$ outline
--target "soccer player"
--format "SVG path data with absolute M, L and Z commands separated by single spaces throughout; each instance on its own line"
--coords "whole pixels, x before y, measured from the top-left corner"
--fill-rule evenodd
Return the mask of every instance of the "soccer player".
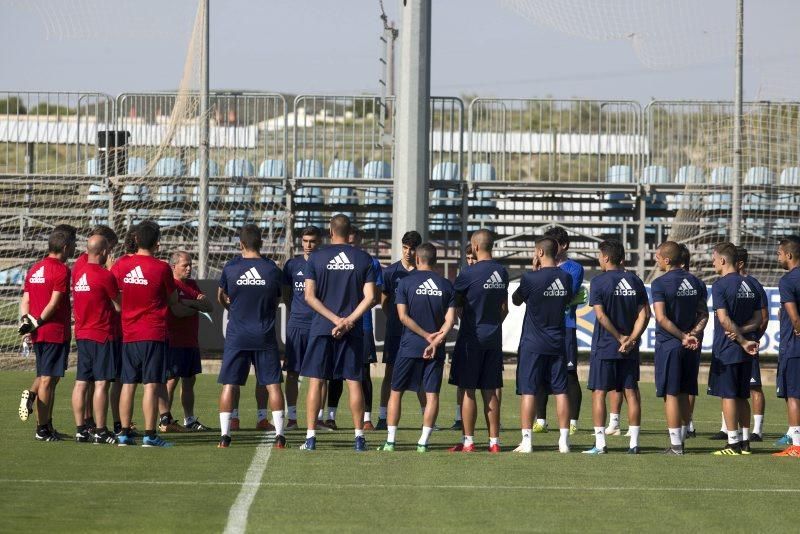
M 536 241 L 535 255 L 536 259 L 534 270 L 523 275 L 518 288 L 511 297 L 514 305 L 526 305 L 520 345 L 517 373 L 517 394 L 521 396 L 520 413 L 522 440 L 514 452 L 527 453 L 532 452 L 532 423 L 539 399 L 546 398 L 550 394 L 555 394 L 560 433 L 559 442 L 559 452 L 566 453 L 570 451 L 569 442 L 570 431 L 567 368 L 568 360 L 564 358 L 566 330 L 563 316 L 573 299 L 573 278 L 567 271 L 556 266 L 559 243 L 553 238 L 545 237 Z
M 350 218 L 343 214 L 337 214 L 331 219 L 329 228 L 331 244 L 312 253 L 307 262 L 305 296 L 306 302 L 316 313 L 312 320 L 307 348 L 300 375 L 309 378 L 309 388 L 307 394 L 307 429 L 306 440 L 300 449 L 313 451 L 316 447 L 315 418 L 321 404 L 322 385 L 325 380 L 345 379 L 348 385 L 350 406 L 355 430 L 355 451 L 365 451 L 367 446 L 363 433 L 364 398 L 361 383 L 364 370 L 362 317 L 372 307 L 377 295 L 375 283 L 375 274 L 370 255 L 347 244 L 350 227 Z
M 454 430 L 463 431 L 462 414 L 462 410 L 461 410 L 464 392 L 461 388 L 456 388 L 456 407 L 454 424 L 451 426 L 450 430 Z M 457 341 L 451 356 L 451 365 L 448 383 L 452 385 L 456 384 L 455 374 L 453 374 L 454 368 L 453 363 L 461 348 Z M 467 243 L 465 250 L 465 257 L 466 265 L 469 266 L 473 265 L 476 261 L 472 249 L 471 244 Z
M 583 452 L 587 454 L 603 454 L 607 453 L 604 424 L 606 415 L 606 396 L 609 391 L 623 391 L 628 404 L 630 428 L 629 454 L 639 454 L 640 406 L 638 394 L 639 364 L 639 341 L 651 316 L 644 284 L 634 273 L 625 270 L 623 266 L 625 250 L 622 244 L 614 239 L 600 243 L 598 256 L 600 267 L 603 272 L 591 281 L 589 303 L 593 307 L 597 321 L 593 334 L 588 388 L 593 392 L 592 397 L 595 443 L 593 448 Z
M 75 252 L 75 236 L 68 228 L 56 228 L 51 233 L 48 239 L 48 255 L 42 260 L 33 265 L 26 275 L 20 307 L 21 319 L 18 331 L 20 335 L 29 336 L 36 356 L 36 373 L 37 379 L 31 389 L 23 391 L 23 400 L 27 408 L 35 401 L 37 424 L 35 438 L 39 441 L 60 441 L 60 437 L 51 424 L 56 387 L 66 368 L 70 345 L 69 268 L 64 264 Z M 19 412 L 22 417 L 22 405 Z
M 218 380 L 223 387 L 219 402 L 221 439 L 217 447 L 226 449 L 231 443 L 230 423 L 235 391 L 246 383 L 251 363 L 255 366 L 257 384 L 267 390 L 276 434 L 273 447 L 283 449 L 286 445 L 284 434 L 284 399 L 280 384 L 282 379 L 280 359 L 275 330 L 276 314 L 281 295 L 282 274 L 274 262 L 261 255 L 262 232 L 255 224 L 246 224 L 239 231 L 241 255 L 228 262 L 223 269 L 219 283 L 218 302 L 228 309 L 229 319 L 225 340 L 223 358 Z
M 191 277 L 192 271 L 192 259 L 190 253 L 183 251 L 175 251 L 170 256 L 169 262 L 178 294 L 179 301 L 186 310 L 181 317 L 170 311 L 168 323 L 169 360 L 171 371 L 167 384 L 167 402 L 160 406 L 160 417 L 159 428 L 160 432 L 191 431 L 206 431 L 210 429 L 202 424 L 194 414 L 195 395 L 194 390 L 196 375 L 202 372 L 201 358 L 198 341 L 199 327 L 199 313 L 212 313 L 213 307 L 210 301 Z M 178 426 L 171 413 L 175 390 L 180 380 L 181 386 L 180 400 L 184 412 L 183 427 Z
M 482 229 L 471 234 L 471 245 L 477 261 L 473 266 L 465 268 L 458 276 L 455 282 L 457 305 L 463 309 L 459 334 L 462 350 L 454 359 L 456 385 L 464 390 L 462 405 L 463 435 L 462 442 L 448 450 L 452 452 L 475 452 L 474 434 L 477 415 L 476 390 L 481 390 L 489 434 L 489 453 L 500 453 L 499 433 L 500 419 L 497 389 L 503 387 L 502 323 L 508 313 L 507 304 L 508 273 L 503 266 L 492 258 L 494 239 L 490 230 Z
M 655 365 L 656 395 L 665 399 L 665 408 L 670 446 L 665 450 L 665 454 L 682 455 L 690 416 L 688 395 L 697 395 L 699 366 L 699 334 L 703 329 L 708 319 L 706 286 L 703 282 L 681 268 L 681 253 L 679 245 L 672 241 L 666 241 L 656 250 L 655 261 L 658 267 L 664 274 L 654 280 L 651 287 L 656 324 Z
M 401 404 L 404 391 L 424 391 L 427 398 L 423 419 L 422 432 L 416 448 L 417 452 L 424 453 L 429 451 L 428 442 L 437 418 L 439 407 L 439 398 L 444 366 L 444 345 L 446 337 L 456 321 L 455 294 L 453 286 L 447 279 L 433 271 L 437 261 L 436 247 L 429 243 L 423 243 L 416 248 L 416 269 L 398 282 L 395 297 L 398 316 L 404 327 L 392 377 L 392 388 L 388 408 L 388 430 L 386 442 L 378 449 L 384 451 L 395 451 L 396 434 L 401 413 Z
M 800 457 L 800 258 L 800 236 L 790 236 L 781 240 L 777 252 L 778 263 L 787 273 L 782 276 L 779 282 L 779 291 L 781 304 L 780 325 L 779 368 L 777 379 L 777 396 L 786 400 L 789 429 L 787 434 L 791 439 L 791 444 L 784 450 L 772 455 L 779 456 Z
M 557 264 L 559 268 L 570 274 L 572 281 L 572 291 L 574 302 L 571 302 L 565 314 L 565 321 L 566 331 L 564 356 L 567 367 L 567 393 L 569 404 L 570 434 L 576 433 L 582 398 L 582 392 L 578 378 L 577 369 L 578 360 L 576 311 L 578 306 L 586 303 L 586 292 L 583 288 L 584 270 L 582 265 L 568 257 L 570 239 L 568 234 L 564 228 L 556 226 L 547 230 L 543 236 L 555 240 L 558 244 Z M 536 422 L 531 430 L 535 433 L 548 431 L 546 418 L 548 399 L 548 395 L 542 394 L 536 398 Z
M 108 405 L 108 386 L 116 378 L 119 359 L 116 352 L 119 348 L 116 338 L 116 319 L 119 308 L 119 289 L 115 277 L 105 266 L 110 250 L 109 241 L 99 233 L 89 237 L 86 251 L 81 262 L 77 262 L 72 275 L 72 288 L 78 357 L 77 374 L 72 397 L 72 406 L 76 424 L 75 440 L 80 443 L 89 442 L 115 444 L 117 440 L 114 434 L 108 431 L 106 424 Z M 89 383 L 93 383 L 93 426 L 89 427 L 85 412 L 86 396 Z
M 715 324 L 708 393 L 722 398 L 723 412 L 728 430 L 728 445 L 712 454 L 719 455 L 729 455 L 750 454 L 749 439 L 750 408 L 748 400 L 750 394 L 749 383 L 752 371 L 752 358 L 758 353 L 758 342 L 746 338 L 746 334 L 757 331 L 761 323 L 761 298 L 750 286 L 748 281 L 736 271 L 736 247 L 730 243 L 721 243 L 714 248 L 712 256 L 713 266 L 720 278 L 712 284 L 712 296 Z
M 166 387 L 168 369 L 167 338 L 168 334 L 167 317 L 171 308 L 177 314 L 180 306 L 171 269 L 168 264 L 153 257 L 159 248 L 160 230 L 157 224 L 151 221 L 143 221 L 134 230 L 137 249 L 135 254 L 121 258 L 114 265 L 111 270 L 122 293 L 121 311 L 123 340 L 122 349 L 122 376 L 123 387 L 120 399 L 120 412 L 122 429 L 118 436 L 118 444 L 123 445 L 136 445 L 130 427 L 137 384 L 143 384 L 142 404 L 144 417 L 145 433 L 142 443 L 143 447 L 168 447 L 173 445 L 157 435 L 159 397 Z
M 378 423 L 375 427 L 376 430 L 387 430 L 387 406 L 391 388 L 393 367 L 399 347 L 403 327 L 397 314 L 394 298 L 398 282 L 415 269 L 415 260 L 416 248 L 422 243 L 421 235 L 416 231 L 411 230 L 402 236 L 402 255 L 400 260 L 392 264 L 383 271 L 383 288 L 381 300 L 381 306 L 386 318 L 383 358 L 385 373 L 381 388 Z
M 297 402 L 299 390 L 298 380 L 309 337 L 309 331 L 314 312 L 305 302 L 305 273 L 309 256 L 320 246 L 322 239 L 322 232 L 317 226 L 308 226 L 301 231 L 302 254 L 288 260 L 285 264 L 283 270 L 283 282 L 284 286 L 283 299 L 289 312 L 286 335 L 284 369 L 286 373 L 287 430 L 297 429 Z

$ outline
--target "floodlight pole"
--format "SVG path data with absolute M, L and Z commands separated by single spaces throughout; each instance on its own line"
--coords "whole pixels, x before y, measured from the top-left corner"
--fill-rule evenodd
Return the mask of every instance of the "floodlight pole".
M 742 209 L 742 138 L 743 112 L 743 64 L 744 0 L 737 0 L 737 21 L 735 63 L 734 125 L 733 154 L 733 185 L 732 192 L 730 241 L 738 245 L 740 244 L 742 219 L 741 215 Z
M 393 203 L 392 238 L 392 258 L 399 258 L 402 252 L 401 240 L 404 233 L 410 230 L 416 230 L 427 240 L 429 154 L 431 26 L 431 0 L 403 0 L 401 8 L 400 47 L 400 67 L 397 91 L 396 142 Z
M 201 8 L 203 12 L 203 26 L 200 68 L 200 105 L 199 160 L 200 168 L 199 172 L 198 197 L 198 278 L 205 279 L 208 275 L 209 233 L 209 133 L 209 73 L 210 25 L 209 0 L 201 0 Z

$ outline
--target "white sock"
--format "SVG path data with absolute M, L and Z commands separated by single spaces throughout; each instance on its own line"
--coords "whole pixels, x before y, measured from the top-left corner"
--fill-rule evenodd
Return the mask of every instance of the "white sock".
M 183 422 L 184 426 L 188 426 L 195 422 L 197 419 L 196 417 L 192 415 L 193 416 L 188 416 L 184 418 Z
M 379 409 L 379 419 L 384 420 L 387 418 L 387 407 L 385 406 L 380 406 Z
M 297 421 L 297 413 L 296 406 L 288 406 L 288 419 Z
M 371 412 L 367 411 L 365 411 L 363 420 L 366 424 L 366 422 L 371 422 Z
M 220 425 L 221 431 L 221 435 L 230 435 L 230 420 L 232 416 L 231 412 L 220 412 L 219 415 Z
M 615 413 L 610 413 L 609 416 L 609 427 L 619 427 L 620 415 L 621 414 Z
M 688 430 L 686 426 L 681 426 L 680 429 L 680 434 L 681 442 L 685 441 L 687 437 L 688 433 Z
M 788 433 L 792 439 L 792 444 L 795 446 L 800 446 L 800 426 L 793 427 L 789 427 Z
M 683 444 L 682 429 L 680 428 L 669 428 L 668 430 L 670 441 L 671 446 L 679 446 Z
M 536 419 L 536 423 L 543 427 L 547 425 L 546 419 Z
M 691 432 L 695 432 L 695 428 L 693 422 L 690 418 L 688 426 L 688 431 Z
M 306 439 L 313 437 L 315 437 L 316 433 L 315 430 L 307 430 Z
M 265 409 L 258 409 L 257 412 L 257 421 L 259 422 L 263 420 L 267 419 L 268 414 L 266 413 L 269 412 Z
M 739 438 L 739 434 L 738 430 L 730 431 L 731 430 L 727 431 L 728 437 L 728 444 L 730 445 L 739 443 L 740 439 Z
M 560 431 L 559 444 L 562 445 L 568 445 L 569 437 L 569 428 L 561 428 Z
M 490 437 L 489 442 L 489 446 L 498 445 L 499 443 L 499 438 L 497 437 Z
M 418 444 L 423 445 L 427 445 L 432 432 L 432 427 L 424 426 L 423 425 L 421 436 L 418 442 Z
M 284 413 L 283 409 L 278 411 L 272 411 L 272 423 L 275 428 L 276 435 L 284 435 L 284 424 L 285 420 L 284 417 Z
M 323 409 L 320 409 L 317 416 L 317 420 L 323 420 L 324 414 L 324 413 Z
M 724 414 L 722 416 L 722 421 L 720 431 L 723 432 L 728 432 L 728 429 L 725 421 Z
M 639 442 L 640 426 L 629 426 L 630 437 L 629 448 L 639 447 Z
M 749 441 L 750 437 L 750 429 L 745 427 L 744 426 L 741 430 L 742 437 L 742 441 Z
M 462 421 L 461 408 L 461 406 L 460 405 L 456 405 L 455 414 L 455 421 L 458 422 Z
M 364 433 L 363 429 L 355 429 L 354 432 L 354 434 L 356 438 L 365 436 L 364 435 Z
M 394 443 L 396 439 L 397 426 L 387 426 L 387 437 L 386 441 L 390 443 Z
M 336 418 L 337 407 L 328 407 L 327 410 L 327 415 L 328 413 L 327 419 L 330 420 L 335 420 Z
M 753 433 L 761 435 L 762 433 L 762 429 L 763 425 L 764 415 L 754 415 L 754 422 Z
M 523 429 L 521 430 L 522 438 L 521 444 L 528 447 L 532 446 L 532 433 L 531 429 Z
M 578 420 L 576 419 L 570 419 L 570 426 L 573 426 L 577 428 L 578 422 Z
M 239 412 L 238 407 L 237 409 L 234 409 L 230 412 L 231 418 L 239 419 Z
M 595 448 L 601 449 L 606 447 L 606 440 L 605 436 L 604 427 L 594 427 L 595 443 Z
M 473 445 L 474 443 L 474 436 L 467 436 L 465 435 L 463 439 L 463 445 L 466 446 Z

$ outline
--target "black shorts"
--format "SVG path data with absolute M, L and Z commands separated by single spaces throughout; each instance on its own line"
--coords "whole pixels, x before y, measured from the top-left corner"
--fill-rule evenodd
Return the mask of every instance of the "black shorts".
M 565 359 L 559 354 L 540 354 L 533 352 L 523 342 L 520 347 L 517 371 L 517 395 L 562 394 L 567 393 L 567 369 Z
M 137 342 L 123 342 L 122 379 L 123 384 L 154 383 L 164 384 L 167 380 L 168 370 L 167 342 L 151 341 L 139 341 Z
M 201 355 L 199 348 L 193 347 L 170 347 L 168 350 L 169 356 L 170 378 L 188 378 L 202 373 Z
M 118 359 L 116 352 L 119 345 L 114 341 L 107 341 L 104 343 L 100 343 L 90 340 L 77 340 L 78 355 L 76 380 L 90 382 L 101 381 L 109 381 L 115 379 L 117 375 L 117 371 L 116 367 Z
M 722 362 L 717 358 L 713 358 L 710 366 L 709 377 L 708 394 L 714 396 L 725 398 L 749 399 L 750 395 L 750 380 L 752 369 L 752 362 L 746 360 L 738 363 L 726 364 Z
M 33 345 L 36 358 L 36 376 L 57 377 L 63 377 L 67 366 L 70 347 L 70 342 L 61 343 L 35 342 Z
M 463 346 L 463 352 L 458 355 L 453 364 L 456 371 L 456 385 L 461 388 L 473 390 L 478 389 L 485 390 L 503 387 L 503 355 L 501 347 L 484 348 L 477 343 L 473 344 L 466 342 Z

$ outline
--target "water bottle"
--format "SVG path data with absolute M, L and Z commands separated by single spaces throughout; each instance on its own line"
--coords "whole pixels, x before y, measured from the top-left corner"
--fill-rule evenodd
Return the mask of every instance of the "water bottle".
M 20 352 L 21 357 L 26 358 L 30 357 L 31 349 L 31 344 L 30 342 L 27 338 L 23 340 Z

